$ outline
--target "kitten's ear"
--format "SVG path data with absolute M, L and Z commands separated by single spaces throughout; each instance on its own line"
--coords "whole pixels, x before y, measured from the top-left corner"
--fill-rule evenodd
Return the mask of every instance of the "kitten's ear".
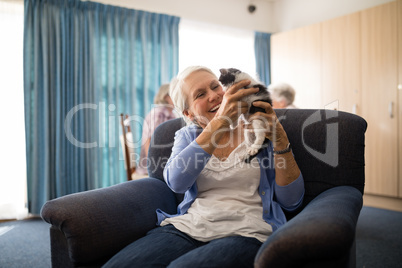
M 228 73 L 228 69 L 222 68 L 221 67 L 220 72 L 223 76 L 224 75 Z

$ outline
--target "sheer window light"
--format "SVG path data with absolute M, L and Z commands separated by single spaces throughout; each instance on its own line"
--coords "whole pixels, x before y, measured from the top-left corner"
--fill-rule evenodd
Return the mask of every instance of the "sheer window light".
M 2 40 L 0 43 L 0 81 L 2 90 L 0 90 L 0 99 L 2 99 L 2 105 L 0 105 L 0 119 L 3 127 L 0 141 L 2 165 L 2 175 L 0 178 L 0 219 L 20 219 L 25 217 L 29 214 L 26 205 L 26 173 L 25 140 L 24 107 L 23 72 L 23 36 L 24 10 L 23 1 L 0 1 L 0 32 L 2 36 Z
M 256 77 L 256 71 L 254 51 L 254 31 L 246 30 L 224 26 L 202 22 L 198 22 L 186 19 L 182 19 L 179 28 L 179 72 L 187 67 L 193 65 L 200 65 L 208 67 L 219 77 L 219 68 L 236 68 Z

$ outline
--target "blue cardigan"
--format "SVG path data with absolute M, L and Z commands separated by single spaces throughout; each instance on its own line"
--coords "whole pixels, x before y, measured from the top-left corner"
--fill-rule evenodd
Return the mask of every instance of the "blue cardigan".
M 185 214 L 197 196 L 197 178 L 207 163 L 211 156 L 202 149 L 195 140 L 202 131 L 202 129 L 194 125 L 190 125 L 179 130 L 175 133 L 175 140 L 171 155 L 164 169 L 164 178 L 168 186 L 176 193 L 185 193 L 183 201 L 179 205 L 177 209 L 177 214 L 173 215 L 167 214 L 159 209 L 157 210 L 158 226 L 166 217 L 173 217 Z M 293 182 L 286 186 L 278 186 L 275 181 L 275 175 L 273 150 L 271 141 L 268 146 L 257 154 L 257 158 L 259 162 L 261 171 L 259 190 L 259 194 L 262 200 L 263 212 L 262 216 L 265 221 L 272 226 L 273 232 L 286 222 L 286 218 L 282 209 L 289 211 L 295 210 L 301 205 L 304 195 L 304 182 L 302 174 Z

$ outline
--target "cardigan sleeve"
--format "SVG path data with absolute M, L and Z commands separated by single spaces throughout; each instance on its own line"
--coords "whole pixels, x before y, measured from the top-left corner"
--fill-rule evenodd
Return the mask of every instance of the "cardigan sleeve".
M 176 132 L 172 153 L 164 169 L 163 175 L 168 186 L 176 193 L 183 193 L 190 189 L 210 158 L 212 156 L 204 151 L 195 140 L 198 135 L 196 127 L 184 127 Z
M 277 202 L 280 204 L 283 209 L 290 211 L 294 210 L 299 207 L 302 203 L 304 196 L 304 180 L 302 175 L 301 172 L 299 176 L 296 180 L 289 184 L 285 186 L 280 186 L 275 183 L 275 194 Z

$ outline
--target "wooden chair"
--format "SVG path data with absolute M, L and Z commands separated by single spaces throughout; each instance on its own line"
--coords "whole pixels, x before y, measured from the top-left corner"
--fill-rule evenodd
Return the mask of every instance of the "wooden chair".
M 132 176 L 135 172 L 136 168 L 135 157 L 134 159 L 135 154 L 133 146 L 132 147 L 133 142 L 133 138 L 127 114 L 125 115 L 122 113 L 121 115 L 120 113 L 122 131 L 122 135 L 120 136 L 120 140 L 122 145 L 124 158 L 124 166 L 126 170 L 127 180 L 127 181 L 132 180 Z

